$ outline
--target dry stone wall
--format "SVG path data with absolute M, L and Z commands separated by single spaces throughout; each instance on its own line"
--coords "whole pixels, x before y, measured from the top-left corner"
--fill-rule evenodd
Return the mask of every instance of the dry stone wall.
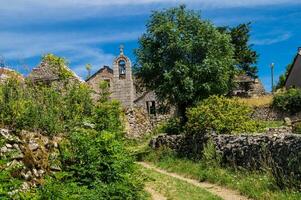
M 281 129 L 270 129 L 266 134 L 254 135 L 219 135 L 213 134 L 200 136 L 204 134 L 199 134 L 198 139 L 191 137 L 193 136 L 177 135 L 160 135 L 153 139 L 151 141 L 149 145 L 154 149 L 168 147 L 178 152 L 178 153 L 190 156 L 193 155 L 200 155 L 204 144 L 211 138 L 215 146 L 217 151 L 221 156 L 222 164 L 234 167 L 240 167 L 256 169 L 268 166 L 273 169 L 273 173 L 277 173 L 280 171 L 283 177 L 290 177 L 292 176 L 298 180 L 301 180 L 301 171 L 300 167 L 301 161 L 301 135 L 293 134 L 291 132 L 291 128 L 282 127 Z
M 59 161 L 58 156 L 59 158 L 58 142 L 62 139 L 58 137 L 51 138 L 44 136 L 38 133 L 23 131 L 17 134 L 7 129 L 0 129 L 0 139 L 1 143 L 0 152 L 0 156 L 1 160 L 9 160 L 4 169 L 12 171 L 14 177 L 18 178 L 24 182 L 19 189 L 10 192 L 10 196 L 19 191 L 25 191 L 34 186 L 40 183 L 43 178 L 46 174 L 53 173 L 61 170 Z

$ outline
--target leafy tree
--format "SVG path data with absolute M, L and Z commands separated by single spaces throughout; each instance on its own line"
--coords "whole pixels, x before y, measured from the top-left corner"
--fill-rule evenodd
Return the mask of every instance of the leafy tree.
M 244 72 L 249 76 L 253 78 L 257 78 L 258 76 L 257 75 L 258 71 L 257 66 L 253 65 L 257 63 L 258 54 L 253 50 L 251 45 L 249 45 L 250 35 L 250 23 L 245 23 L 247 24 L 240 24 L 237 26 L 232 28 L 226 27 L 220 27 L 218 28 L 220 32 L 229 34 L 231 37 L 231 43 L 233 44 L 234 48 L 234 55 L 235 63 L 239 70 L 243 71 Z
M 287 78 L 288 74 L 291 69 L 293 65 L 294 64 L 291 64 L 287 65 L 285 73 L 279 76 L 279 78 L 278 82 L 276 86 L 276 89 L 279 89 L 285 86 L 285 82 Z
M 230 37 L 226 34 L 220 33 L 210 22 L 201 20 L 199 14 L 193 11 L 186 9 L 184 5 L 179 7 L 161 11 L 154 11 L 147 25 L 147 30 L 139 40 L 139 47 L 136 51 L 138 68 L 137 75 L 142 81 L 144 86 L 148 89 L 154 90 L 158 97 L 163 102 L 167 102 L 177 107 L 179 116 L 185 117 L 186 108 L 195 104 L 199 101 L 213 94 L 226 94 L 231 87 L 231 80 L 235 72 L 233 58 L 233 48 L 230 42 Z
M 91 75 L 92 64 L 91 66 L 91 64 L 86 64 L 85 67 L 88 73 L 87 77 L 88 79 Z

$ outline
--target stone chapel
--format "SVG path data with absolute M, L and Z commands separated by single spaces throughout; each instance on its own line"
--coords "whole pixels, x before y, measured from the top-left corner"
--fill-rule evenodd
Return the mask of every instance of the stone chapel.
M 142 108 L 150 115 L 155 116 L 158 114 L 157 111 L 158 103 L 156 99 L 156 96 L 153 91 L 140 91 L 135 83 L 135 78 L 132 73 L 132 67 L 130 59 L 124 54 L 124 49 L 121 45 L 119 55 L 114 59 L 112 65 L 112 69 L 108 66 L 104 66 L 86 80 L 87 84 L 90 85 L 95 92 L 92 98 L 97 99 L 99 96 L 99 91 L 100 93 L 99 85 L 102 80 L 108 82 L 109 87 L 111 94 L 109 98 L 119 100 L 124 108 L 132 109 L 130 108 Z

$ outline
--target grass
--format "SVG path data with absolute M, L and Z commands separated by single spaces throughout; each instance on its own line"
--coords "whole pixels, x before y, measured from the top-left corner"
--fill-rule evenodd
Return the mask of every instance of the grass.
M 270 175 L 266 172 L 252 171 L 242 170 L 237 170 L 211 165 L 213 166 L 207 166 L 203 163 L 199 161 L 190 161 L 192 160 L 178 158 L 171 154 L 163 151 L 159 152 L 152 152 L 145 160 L 152 162 L 157 166 L 170 172 L 173 172 L 184 176 L 202 181 L 206 181 L 214 183 L 234 189 L 239 191 L 243 195 L 247 196 L 254 199 L 267 200 L 301 200 L 301 192 L 291 191 L 287 190 L 287 191 L 280 190 L 274 183 L 274 181 Z
M 266 128 L 278 128 L 284 125 L 284 121 L 262 121 L 264 120 L 260 121 L 260 122 L 262 125 L 263 126 Z
M 271 105 L 273 97 L 272 95 L 268 95 L 264 96 L 251 98 L 239 98 L 238 101 L 242 103 L 244 103 L 252 107 L 261 107 Z
M 149 177 L 146 185 L 151 188 L 165 197 L 169 200 L 220 200 L 222 199 L 218 197 L 201 188 L 198 187 L 190 184 L 184 181 L 165 175 L 159 173 L 149 169 L 141 168 L 142 172 L 146 174 L 148 178 Z

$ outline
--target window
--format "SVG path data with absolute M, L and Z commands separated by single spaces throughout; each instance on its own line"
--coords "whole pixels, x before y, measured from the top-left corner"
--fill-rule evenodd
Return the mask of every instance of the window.
M 148 114 L 156 116 L 156 106 L 155 101 L 147 101 L 146 103 Z
M 124 60 L 120 60 L 118 63 L 119 69 L 119 78 L 125 78 L 126 72 L 126 62 Z
M 110 79 L 104 79 L 104 80 L 107 84 L 108 88 L 110 88 Z

